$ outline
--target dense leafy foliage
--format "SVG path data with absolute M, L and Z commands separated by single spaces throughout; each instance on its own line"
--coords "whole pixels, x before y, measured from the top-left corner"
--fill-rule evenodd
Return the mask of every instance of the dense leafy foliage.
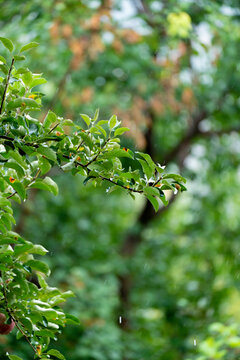
M 51 177 L 45 175 L 56 165 L 64 172 L 71 171 L 73 175 L 80 174 L 85 177 L 84 184 L 91 181 L 97 186 L 105 181 L 109 183 L 108 193 L 119 187 L 124 188 L 130 194 L 135 193 L 144 194 L 158 211 L 160 199 L 167 206 L 167 201 L 163 190 L 186 190 L 181 183 L 186 181 L 178 174 L 164 174 L 162 166 L 154 163 L 149 155 L 141 152 L 134 153 L 126 148 L 121 148 L 118 136 L 129 130 L 124 127 L 119 127 L 120 123 L 115 115 L 108 120 L 98 120 L 98 110 L 92 119 L 86 115 L 81 115 L 85 123 L 85 128 L 59 116 L 51 111 L 48 112 L 42 123 L 29 114 L 40 109 L 42 94 L 33 89 L 46 81 L 38 74 L 33 74 L 29 69 L 22 67 L 15 67 L 15 63 L 25 60 L 23 53 L 37 45 L 34 41 L 20 48 L 17 54 L 13 54 L 10 63 L 1 55 L 1 70 L 5 76 L 1 76 L 1 104 L 0 108 L 1 124 L 0 134 L 1 144 L 0 162 L 1 172 L 1 195 L 0 202 L 1 206 L 0 229 L 1 233 L 0 244 L 1 276 L 0 309 L 3 319 L 3 324 L 7 319 L 18 328 L 17 338 L 24 336 L 35 352 L 35 356 L 44 359 L 53 356 L 63 360 L 63 355 L 56 350 L 48 350 L 50 339 L 55 339 L 61 328 L 67 323 L 77 323 L 78 319 L 71 315 L 65 314 L 59 305 L 72 295 L 71 291 L 62 292 L 55 287 L 49 287 L 44 278 L 50 274 L 49 266 L 33 255 L 44 255 L 48 252 L 43 246 L 34 244 L 12 231 L 12 224 L 15 224 L 10 199 L 19 202 L 27 200 L 27 191 L 32 188 L 49 191 L 56 195 L 58 194 L 58 187 Z M 15 48 L 10 39 L 1 37 L 0 41 L 11 54 Z M 121 158 L 127 158 L 132 161 L 123 167 Z M 8 355 L 11 360 L 17 359 L 16 355 Z
M 66 301 L 65 310 L 80 318 L 81 326 L 66 326 L 55 347 L 64 354 L 71 354 L 71 360 L 120 360 L 124 359 L 179 360 L 210 355 L 200 347 L 210 337 L 222 341 L 220 346 L 213 344 L 214 348 L 228 351 L 220 356 L 238 358 L 237 349 L 229 346 L 228 337 L 212 330 L 211 323 L 221 322 L 224 327 L 236 328 L 240 320 L 239 301 L 240 206 L 239 197 L 239 94 L 240 90 L 239 45 L 239 0 L 170 1 L 140 0 L 44 0 L 8 1 L 2 0 L 0 14 L 1 36 L 9 37 L 21 46 L 27 42 L 42 43 L 29 53 L 25 63 L 35 73 L 43 72 L 49 82 L 36 89 L 47 95 L 43 99 L 43 111 L 34 115 L 42 121 L 50 109 L 66 118 L 79 119 L 79 111 L 93 115 L 96 108 L 101 108 L 101 118 L 108 119 L 113 113 L 123 120 L 123 126 L 130 129 L 121 140 L 122 147 L 148 152 L 155 161 L 168 166 L 170 172 L 179 172 L 189 179 L 188 191 L 155 214 L 143 197 L 136 194 L 136 200 L 132 201 L 125 191 L 117 190 L 110 194 L 105 193 L 109 186 L 106 180 L 101 188 L 91 185 L 83 186 L 81 175 L 72 176 L 55 169 L 51 174 L 61 188 L 58 196 L 35 189 L 28 190 L 29 198 L 25 203 L 14 206 L 17 224 L 15 230 L 26 238 L 41 244 L 49 250 L 45 258 L 51 269 L 50 284 L 64 291 L 72 288 L 77 296 Z M 6 360 L 5 353 L 16 350 L 15 333 L 0 337 L 0 358 Z M 32 358 L 31 350 L 25 340 L 19 339 L 17 354 L 24 359 Z

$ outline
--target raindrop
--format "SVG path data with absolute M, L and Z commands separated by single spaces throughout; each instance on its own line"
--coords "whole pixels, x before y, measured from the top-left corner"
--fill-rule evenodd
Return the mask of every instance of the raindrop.
M 122 322 L 122 318 L 123 317 L 119 316 L 119 321 L 120 325 Z
M 106 189 L 106 193 L 108 193 L 110 191 L 110 187 Z
M 193 342 L 194 346 L 198 345 L 197 344 L 197 342 L 195 338 Z

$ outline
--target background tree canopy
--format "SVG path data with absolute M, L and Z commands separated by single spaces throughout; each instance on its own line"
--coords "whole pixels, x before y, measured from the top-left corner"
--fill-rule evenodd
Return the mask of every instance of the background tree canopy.
M 101 108 L 101 118 L 108 118 L 114 112 L 131 131 L 123 140 L 123 145 L 134 150 L 146 151 L 161 165 L 168 164 L 169 171 L 180 173 L 188 179 L 188 192 L 174 198 L 169 194 L 170 203 L 167 208 L 163 207 L 156 214 L 149 203 L 137 198 L 135 202 L 120 190 L 107 195 L 108 188 L 83 187 L 80 177 L 63 176 L 57 170 L 53 175 L 61 190 L 58 198 L 33 190 L 27 203 L 17 208 L 18 214 L 17 230 L 27 238 L 33 238 L 51 251 L 47 260 L 53 270 L 51 281 L 63 290 L 72 289 L 77 296 L 66 303 L 65 309 L 80 319 L 81 326 L 67 326 L 55 346 L 70 360 L 129 360 L 146 359 L 157 360 L 204 359 L 237 359 L 240 351 L 239 323 L 240 319 L 239 301 L 240 223 L 239 170 L 240 142 L 239 138 L 240 82 L 239 54 L 240 50 L 240 2 L 236 0 L 212 1 L 178 1 L 124 0 L 120 1 L 74 0 L 61 1 L 41 0 L 18 2 L 0 1 L 1 9 L 0 20 L 1 34 L 21 44 L 35 40 L 41 44 L 28 55 L 29 67 L 35 73 L 43 72 L 48 81 L 38 90 L 48 95 L 42 98 L 46 114 L 50 107 L 59 115 L 76 120 L 80 113 L 94 114 L 96 108 Z M 15 336 L 0 337 L 1 358 L 15 347 Z M 32 359 L 28 345 L 22 340 L 17 353 L 25 359 Z

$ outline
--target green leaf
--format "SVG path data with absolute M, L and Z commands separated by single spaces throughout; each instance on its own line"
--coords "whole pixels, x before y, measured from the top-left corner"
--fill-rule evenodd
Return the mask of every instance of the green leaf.
M 121 135 L 127 131 L 129 131 L 129 128 L 125 127 L 121 127 L 117 129 L 116 129 L 114 133 L 114 137 L 115 136 Z
M 43 276 L 44 275 L 38 274 L 37 273 L 38 280 L 41 287 L 41 288 L 45 288 L 44 289 L 48 287 L 48 285 Z
M 24 176 L 25 174 L 24 170 L 23 169 L 20 165 L 15 162 L 11 161 L 8 161 L 8 162 L 4 164 L 5 169 L 6 168 L 10 168 L 16 170 L 17 173 L 20 178 Z
M 51 168 L 51 165 L 47 159 L 43 157 L 42 156 L 39 160 L 39 165 L 41 172 L 42 175 L 46 174 Z
M 3 197 L 0 197 L 0 207 L 7 206 L 11 206 L 11 202 L 7 199 Z
M 156 168 L 156 164 L 153 161 L 150 155 L 149 155 L 145 153 L 140 152 L 136 152 L 136 154 L 138 154 L 142 156 L 145 160 L 150 168 L 151 168 L 152 172 L 154 172 Z
M 23 74 L 29 71 L 29 69 L 27 68 L 20 68 L 16 71 L 16 75 L 21 74 Z
M 160 199 L 164 205 L 165 206 L 167 206 L 169 202 L 166 198 L 164 192 L 160 189 L 159 188 L 160 198 Z
M 129 152 L 122 149 L 114 149 L 107 152 L 104 152 L 102 155 L 103 157 L 108 159 L 116 157 L 125 157 L 133 159 L 132 158 L 131 152 L 130 154 Z
M 74 324 L 79 325 L 80 323 L 79 319 L 71 314 L 65 314 L 66 318 L 66 322 L 70 324 Z
M 157 188 L 151 187 L 145 187 L 144 190 L 144 194 L 146 195 L 155 196 L 159 197 L 160 196 L 159 191 Z
M 24 108 L 26 107 L 31 108 L 38 108 L 41 106 L 34 100 L 29 98 L 21 97 L 11 101 L 7 104 L 7 109 L 8 111 L 11 110 L 21 107 Z
M 47 184 L 49 187 L 52 193 L 56 196 L 58 193 L 58 187 L 56 183 L 49 177 L 45 177 L 43 181 L 43 183 Z
M 52 355 L 59 359 L 64 360 L 65 360 L 65 358 L 58 350 L 52 349 L 47 352 L 48 355 Z
M 149 179 L 153 176 L 154 172 L 150 167 L 146 161 L 141 159 L 138 159 L 138 160 L 140 163 L 142 167 L 144 174 L 146 174 L 147 178 Z
M 0 68 L 5 75 L 9 74 L 8 73 L 8 69 L 7 65 L 3 64 L 2 65 L 1 63 Z
M 21 61 L 26 59 L 24 55 L 15 55 L 14 58 L 15 61 Z
M 43 147 L 45 146 L 41 145 L 37 148 L 37 152 L 41 154 L 42 155 L 43 155 L 50 160 L 51 160 L 55 162 L 56 160 L 56 154 L 52 149 L 48 147 Z
M 17 244 L 14 248 L 14 252 L 16 256 L 18 256 L 24 253 L 28 253 L 33 247 L 32 243 L 29 242 L 25 244 Z
M 7 38 L 1 37 L 0 36 L 0 40 L 5 47 L 11 52 L 13 51 L 14 47 L 14 46 L 11 40 Z
M 33 80 L 31 84 L 31 88 L 35 87 L 35 86 L 43 84 L 47 82 L 47 80 L 43 78 L 37 78 L 33 79 Z
M 4 57 L 0 55 L 0 61 L 5 64 L 6 64 L 6 59 Z
M 18 356 L 14 355 L 7 355 L 10 360 L 24 360 Z
M 96 178 L 96 176 L 89 176 L 85 178 L 83 182 L 84 185 L 86 185 L 89 180 Z
M 91 124 L 91 119 L 88 115 L 82 114 L 80 114 L 84 121 L 87 125 L 89 128 L 90 122 Z
M 26 262 L 25 265 L 29 266 L 34 270 L 39 271 L 44 274 L 49 275 L 50 271 L 48 266 L 47 264 L 42 262 L 43 261 L 35 260 L 30 260 Z
M 12 158 L 18 163 L 25 169 L 27 169 L 27 165 L 24 160 L 24 159 L 19 153 L 17 150 L 9 150 L 9 156 L 10 160 Z
M 26 198 L 26 191 L 22 183 L 17 180 L 16 180 L 12 183 L 10 183 L 13 188 L 19 195 L 23 200 Z
M 31 250 L 32 255 L 33 254 L 42 255 L 42 256 L 46 254 L 49 251 L 41 245 L 35 244 L 34 244 Z
M 39 44 L 35 42 L 30 42 L 30 43 L 25 45 L 20 49 L 20 53 L 21 53 L 28 50 L 39 46 Z
M 155 210 L 155 212 L 157 212 L 159 208 L 159 204 L 158 200 L 154 197 L 150 195 L 146 195 L 147 199 L 150 201 L 153 206 Z
M 47 177 L 44 179 L 40 179 L 40 178 L 35 180 L 29 187 L 31 188 L 35 188 L 45 190 L 51 192 L 55 195 L 59 194 L 58 193 L 58 187 L 57 185 L 51 178 Z
M 28 187 L 31 188 L 35 188 L 51 192 L 51 190 L 48 185 L 44 183 L 43 179 L 37 179 Z
M 63 119 L 65 120 L 61 121 L 61 126 L 74 126 L 74 122 L 70 119 Z
M 110 130 L 112 130 L 117 123 L 117 117 L 118 116 L 114 115 L 110 118 L 109 123 Z
M 82 131 L 82 132 L 79 133 L 80 137 L 82 137 L 83 140 L 90 149 L 94 148 L 93 147 L 93 142 L 89 135 L 86 133 Z
M 94 122 L 97 121 L 97 120 L 99 116 L 99 109 L 96 109 L 93 120 Z
M 97 129 L 102 133 L 105 138 L 107 137 L 107 134 L 104 128 L 97 124 L 95 127 Z
M 22 317 L 18 319 L 20 323 L 21 324 L 23 325 L 25 329 L 26 329 L 30 332 L 32 332 L 33 326 L 31 325 L 33 325 L 31 320 L 25 316 L 26 317 Z
M 25 85 L 29 87 L 30 87 L 31 84 L 33 79 L 32 73 L 29 71 L 27 72 L 22 75 L 22 79 Z
M 167 175 L 163 175 L 164 180 L 165 179 L 169 179 L 168 178 L 178 181 L 176 182 L 182 182 L 186 183 L 186 179 L 183 177 L 179 175 L 175 174 L 165 174 Z
M 43 124 L 44 128 L 50 128 L 51 124 L 57 121 L 57 117 L 55 113 L 51 111 L 48 111 L 48 113 L 45 118 Z

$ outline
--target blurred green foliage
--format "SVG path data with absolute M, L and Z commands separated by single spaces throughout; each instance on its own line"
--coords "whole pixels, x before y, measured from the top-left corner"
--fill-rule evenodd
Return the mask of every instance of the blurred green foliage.
M 189 191 L 175 201 L 158 217 L 151 216 L 144 226 L 140 217 L 146 206 L 140 199 L 133 203 L 121 193 L 106 194 L 105 190 L 82 186 L 80 179 L 63 177 L 57 173 L 55 178 L 61 190 L 58 199 L 33 192 L 31 201 L 19 210 L 18 229 L 27 237 L 34 238 L 50 250 L 48 261 L 53 270 L 52 282 L 65 290 L 70 287 L 78 295 L 68 303 L 66 310 L 80 318 L 81 327 L 67 327 L 56 346 L 72 360 L 149 359 L 153 360 L 208 359 L 239 359 L 238 326 L 240 320 L 239 301 L 240 226 L 239 169 L 240 143 L 239 139 L 240 81 L 239 52 L 240 48 L 240 4 L 238 0 L 211 1 L 104 1 L 35 1 L 26 1 L 20 5 L 18 1 L 1 1 L 0 23 L 2 34 L 20 42 L 37 41 L 42 45 L 31 53 L 29 63 L 34 71 L 43 73 L 50 82 L 43 91 L 49 95 L 43 99 L 46 111 L 51 104 L 56 112 L 75 119 L 80 112 L 92 113 L 100 106 L 102 118 L 115 112 L 132 131 L 124 141 L 125 146 L 148 150 L 162 166 L 166 160 L 174 172 L 178 167 L 183 175 L 189 179 Z M 191 17 L 191 28 L 185 21 L 185 31 L 171 30 L 169 16 L 174 13 L 182 27 L 182 12 Z M 121 247 L 129 237 L 141 239 L 135 251 L 126 257 Z M 118 288 L 122 277 L 132 279 L 126 304 Z M 15 339 L 10 337 L 0 340 L 2 352 L 15 347 Z M 31 359 L 23 342 L 18 354 Z M 121 317 L 128 317 L 129 325 L 126 329 L 119 324 Z M 218 328 L 209 325 L 221 322 Z

